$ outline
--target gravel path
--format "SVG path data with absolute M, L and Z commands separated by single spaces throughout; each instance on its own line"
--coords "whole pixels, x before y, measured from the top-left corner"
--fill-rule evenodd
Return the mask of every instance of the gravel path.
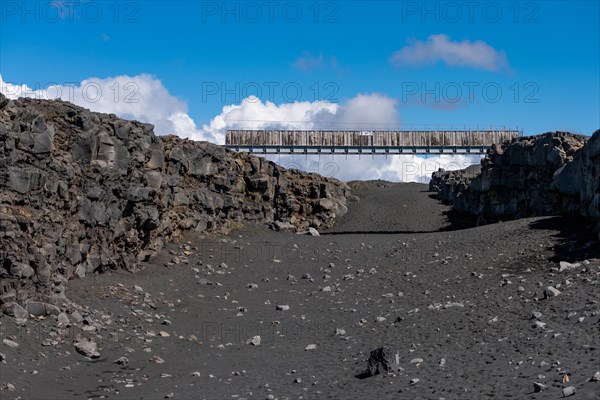
M 354 190 L 361 198 L 332 230 L 318 237 L 282 234 L 251 227 L 226 237 L 190 238 L 166 246 L 164 251 L 135 276 L 121 271 L 71 281 L 67 295 L 85 308 L 86 321 L 75 322 L 63 339 L 53 317 L 17 329 L 8 317 L 1 318 L 3 339 L 13 337 L 19 348 L 0 343 L 0 350 L 6 357 L 1 376 L 2 385 L 13 384 L 15 391 L 3 390 L 1 398 L 68 399 L 96 398 L 125 399 L 408 399 L 548 399 L 563 397 L 563 388 L 575 387 L 574 399 L 599 399 L 600 383 L 589 380 L 600 368 L 600 264 L 596 249 L 575 233 L 582 227 L 560 218 L 534 218 L 457 230 L 446 207 L 430 197 L 424 184 L 390 184 L 368 183 Z M 398 353 L 400 371 L 359 380 L 371 351 L 384 345 Z M 72 343 L 77 333 L 94 338 L 101 357 L 91 360 L 78 353 Z M 52 336 L 58 332 L 57 344 L 44 346 L 42 342 Z M 561 294 L 545 299 L 547 287 L 556 288 Z M 558 272 L 563 258 L 580 266 L 563 264 L 563 272 Z M 534 382 L 542 384 L 544 391 L 534 392 Z

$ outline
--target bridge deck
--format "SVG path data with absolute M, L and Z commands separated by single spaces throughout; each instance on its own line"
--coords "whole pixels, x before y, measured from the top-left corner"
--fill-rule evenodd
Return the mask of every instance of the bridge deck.
M 371 131 L 277 130 L 228 130 L 226 136 L 226 147 L 238 151 L 266 154 L 380 154 L 384 155 L 393 154 L 483 154 L 487 153 L 492 144 L 510 140 L 520 135 L 518 130 L 473 130 L 429 131 Z

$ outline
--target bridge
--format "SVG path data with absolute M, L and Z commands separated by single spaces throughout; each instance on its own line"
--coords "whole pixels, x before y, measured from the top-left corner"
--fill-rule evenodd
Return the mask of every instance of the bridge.
M 225 147 L 237 151 L 258 154 L 342 154 L 390 155 L 399 154 L 486 154 L 494 143 L 498 143 L 522 136 L 522 131 L 516 130 L 478 130 L 383 130 L 370 131 L 320 130 L 228 130 L 226 134 L 226 142 Z

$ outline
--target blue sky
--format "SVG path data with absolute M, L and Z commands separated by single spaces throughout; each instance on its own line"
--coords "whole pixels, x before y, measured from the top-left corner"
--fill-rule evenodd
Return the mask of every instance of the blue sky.
M 326 100 L 341 102 L 360 93 L 378 93 L 397 99 L 400 122 L 407 124 L 504 124 L 523 127 L 529 133 L 560 129 L 589 133 L 600 127 L 600 58 L 599 1 L 475 2 L 411 2 L 391 1 L 213 2 L 187 1 L 55 2 L 53 9 L 45 2 L 19 2 L 2 4 L 0 72 L 6 82 L 43 86 L 52 83 L 78 82 L 91 77 L 103 78 L 121 75 L 151 74 L 161 81 L 171 94 L 187 102 L 190 116 L 198 123 L 206 122 L 219 113 L 224 105 L 240 102 L 245 94 L 262 94 L 261 99 L 277 102 Z M 412 39 L 423 41 L 435 34 L 447 35 L 450 41 L 482 41 L 506 55 L 509 67 L 499 72 L 465 66 L 451 66 L 441 61 L 431 65 L 394 65 L 389 58 Z M 296 63 L 301 58 L 308 60 L 306 64 Z M 424 100 L 423 91 L 431 91 Z
M 176 113 L 184 123 L 174 130 L 181 134 L 185 129 L 224 128 L 212 121 L 225 113 L 222 107 L 244 103 L 245 96 L 258 95 L 262 105 L 271 100 L 275 107 L 249 108 L 236 114 L 238 119 L 296 118 L 305 121 L 304 114 L 322 112 L 307 104 L 282 112 L 287 103 L 325 100 L 342 106 L 328 112 L 346 115 L 336 121 L 350 128 L 360 122 L 398 123 L 406 127 L 428 124 L 519 126 L 527 135 L 556 130 L 567 130 L 588 135 L 600 127 L 600 14 L 599 1 L 500 1 L 496 2 L 348 1 L 159 1 L 81 1 L 1 2 L 0 71 L 4 83 L 26 85 L 33 90 L 53 84 L 64 86 L 99 79 L 104 88 L 103 97 L 114 97 L 114 82 L 121 91 L 111 106 L 110 100 L 82 105 L 150 121 L 162 127 L 162 120 Z M 137 109 L 129 109 L 122 102 L 127 93 L 142 100 Z M 170 110 L 162 113 L 153 108 L 169 104 Z M 128 80 L 138 85 L 135 90 L 125 86 Z

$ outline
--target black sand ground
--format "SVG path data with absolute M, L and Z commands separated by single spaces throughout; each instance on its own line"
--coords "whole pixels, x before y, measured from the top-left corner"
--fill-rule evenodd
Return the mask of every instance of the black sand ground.
M 81 325 L 71 328 L 72 334 L 54 346 L 41 346 L 56 322 L 52 317 L 17 330 L 12 318 L 0 318 L 3 338 L 12 338 L 21 345 L 15 349 L 0 343 L 0 351 L 7 355 L 7 363 L 1 365 L 1 382 L 14 384 L 15 391 L 1 391 L 1 399 L 75 399 L 94 398 L 127 399 L 249 399 L 553 399 L 562 397 L 562 388 L 572 385 L 577 389 L 574 399 L 600 399 L 600 382 L 588 381 L 600 367 L 600 261 L 586 242 L 583 222 L 560 218 L 535 218 L 462 229 L 467 222 L 431 197 L 424 184 L 386 185 L 374 183 L 355 187 L 360 199 L 332 230 L 318 237 L 283 234 L 251 227 L 227 237 L 189 237 L 181 243 L 172 244 L 135 276 L 122 271 L 72 281 L 67 292 L 71 299 L 96 311 L 92 319 L 104 322 L 97 339 L 101 358 L 90 361 L 75 351 L 71 341 Z M 371 351 L 385 344 L 399 352 L 401 372 L 359 379 Z M 558 261 L 584 261 L 591 263 L 558 274 Z M 188 262 L 166 267 L 175 255 L 183 255 L 185 243 L 191 247 Z M 543 300 L 544 287 L 559 285 L 560 295 Z M 533 311 L 541 311 L 544 328 L 533 328 Z M 533 382 L 547 384 L 547 390 L 534 394 Z M 262 338 L 259 347 L 245 343 L 256 334 Z M 112 363 L 122 355 L 129 359 L 127 367 Z M 276 310 L 277 305 L 289 306 L 288 311 Z M 158 355 L 165 363 L 150 361 Z

